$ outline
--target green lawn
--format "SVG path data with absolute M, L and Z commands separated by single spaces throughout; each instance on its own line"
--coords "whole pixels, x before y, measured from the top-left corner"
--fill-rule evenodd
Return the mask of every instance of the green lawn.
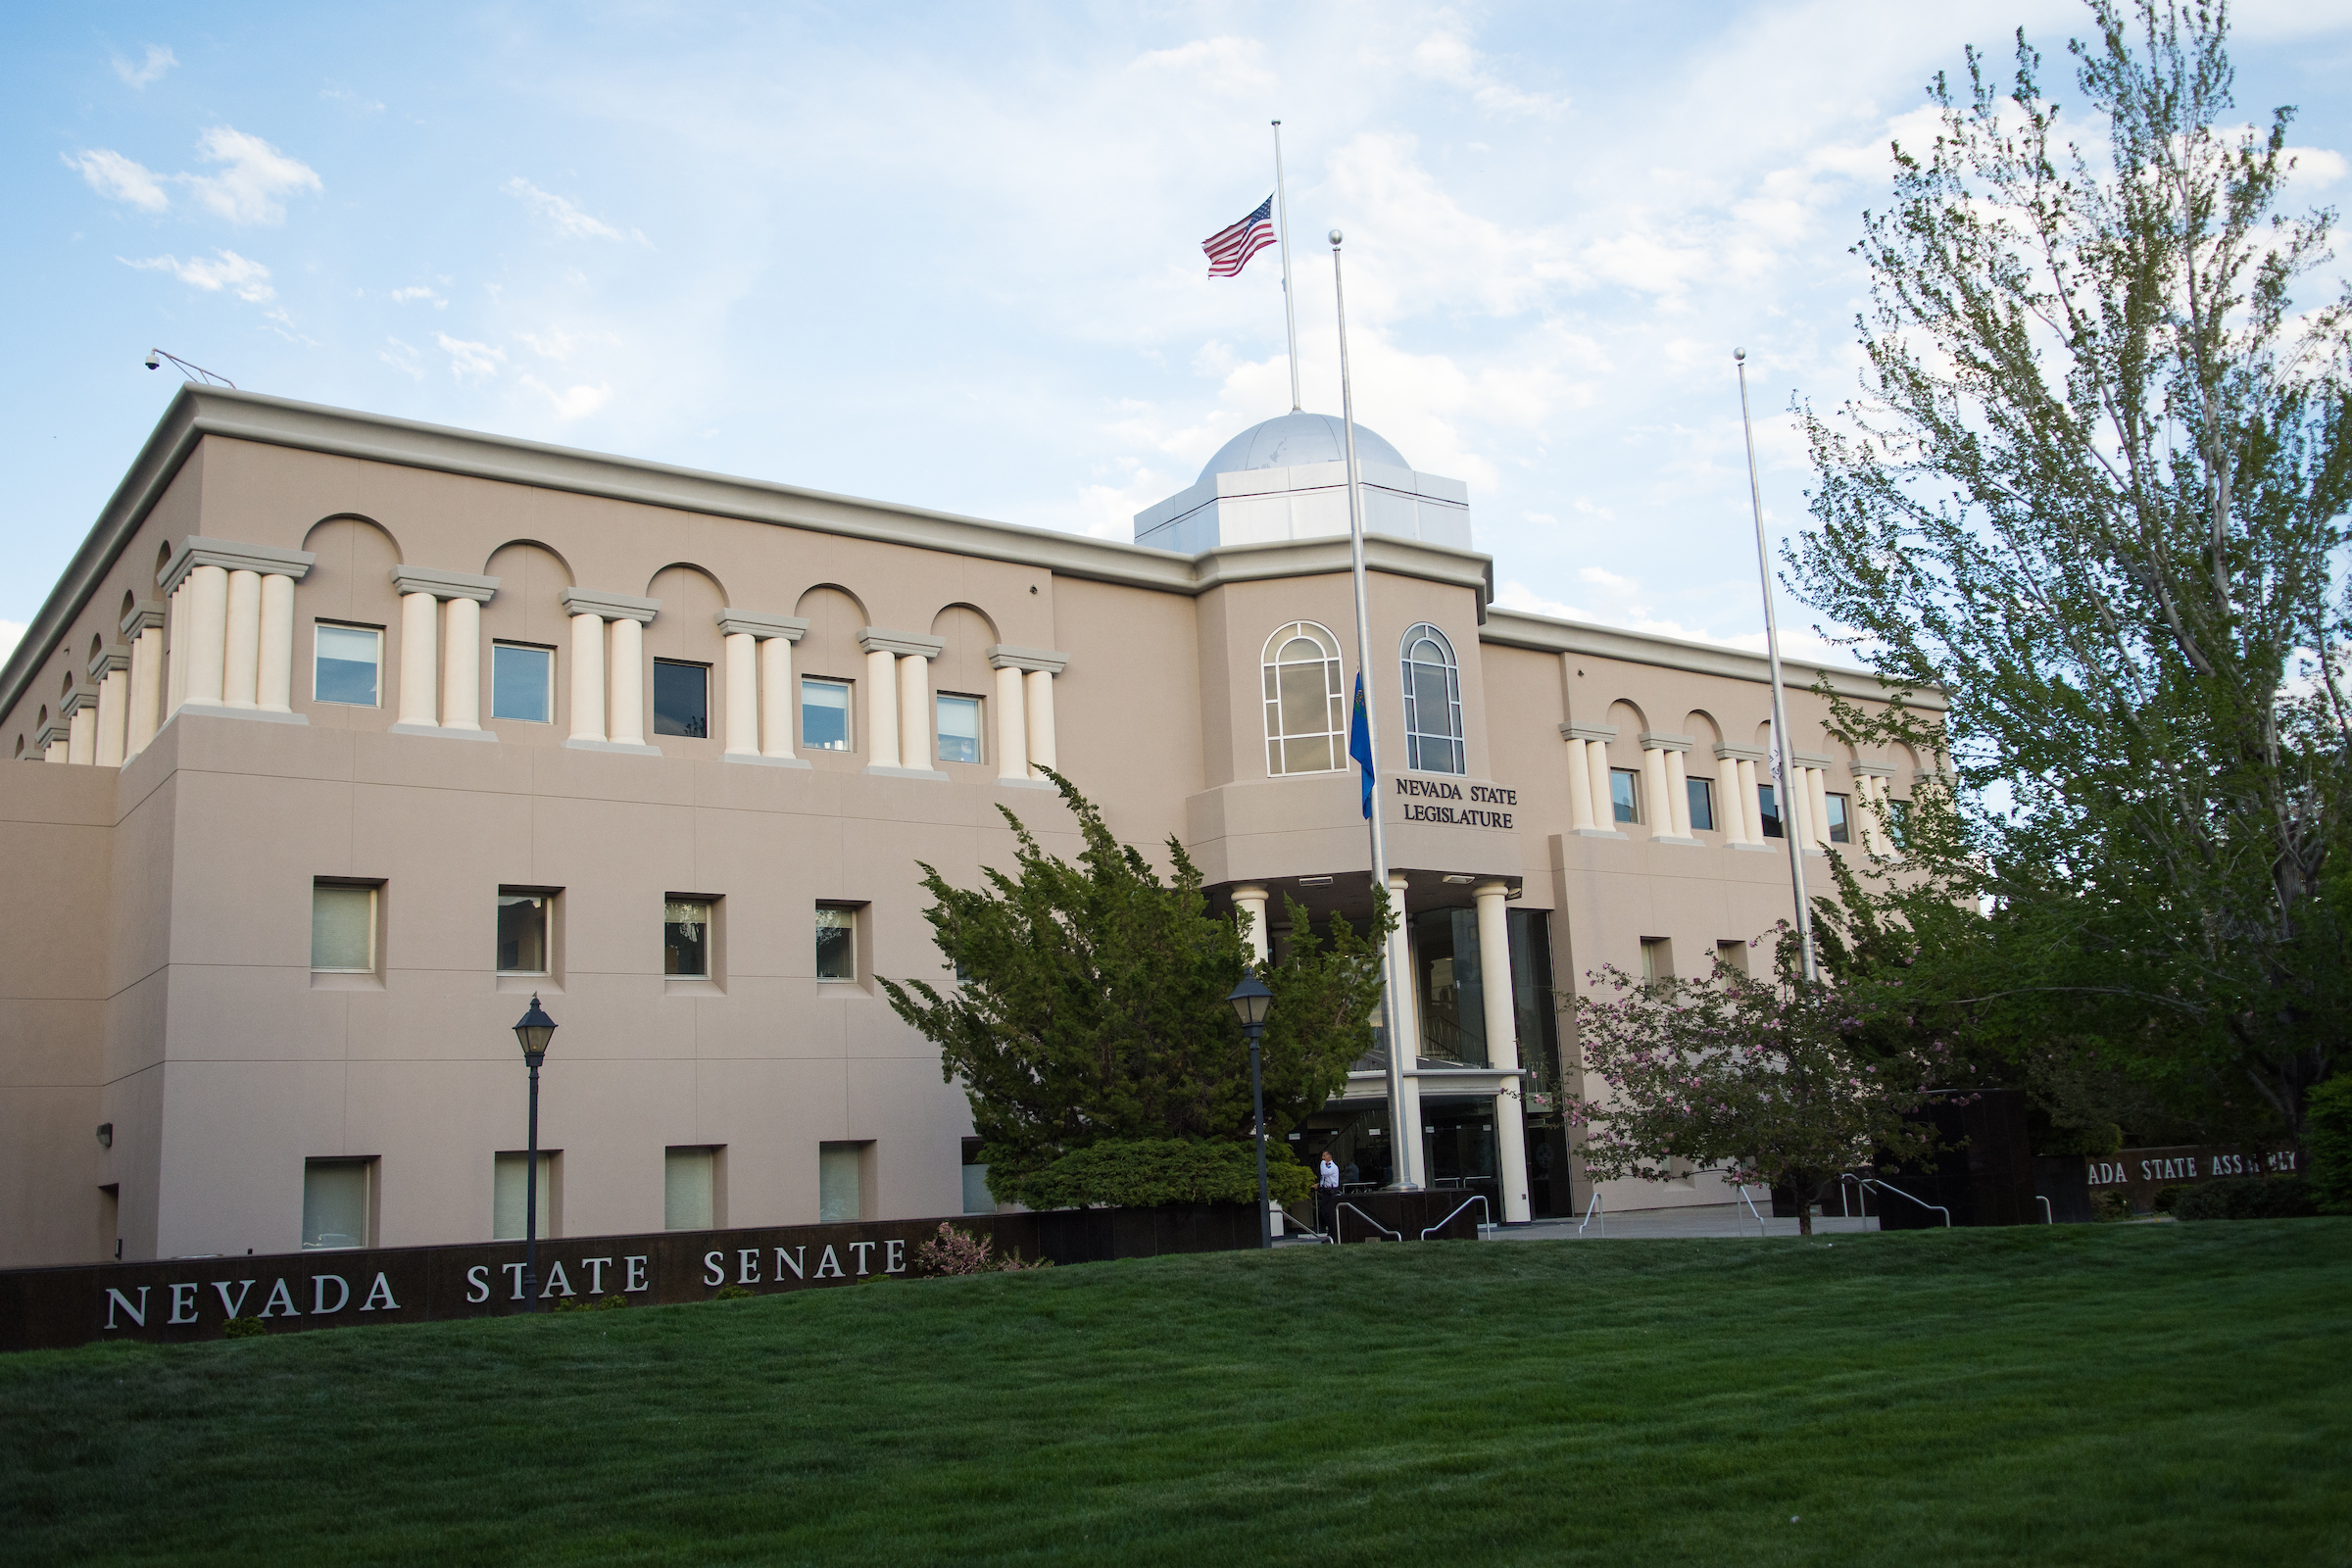
M 1439 1244 L 1182 1258 L 553 1318 L 341 1331 L 167 1348 L 116 1346 L 0 1357 L 0 1557 L 19 1563 L 1024 1562 L 1643 1564 L 2309 1564 L 2352 1559 L 2352 1220 L 1940 1232 L 1773 1242 Z

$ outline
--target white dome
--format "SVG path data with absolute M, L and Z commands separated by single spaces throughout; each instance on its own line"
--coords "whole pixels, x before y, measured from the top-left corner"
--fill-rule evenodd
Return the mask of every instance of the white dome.
M 1340 416 L 1295 412 L 1258 423 L 1231 439 L 1208 461 L 1200 477 L 1203 482 L 1220 473 L 1346 461 L 1346 429 Z M 1392 444 L 1360 423 L 1355 425 L 1356 456 L 1363 465 L 1377 464 L 1409 470 L 1411 466 Z

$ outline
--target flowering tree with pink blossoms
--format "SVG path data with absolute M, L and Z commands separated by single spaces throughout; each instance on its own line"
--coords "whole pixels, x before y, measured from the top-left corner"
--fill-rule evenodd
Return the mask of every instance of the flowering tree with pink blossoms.
M 1574 1007 L 1586 1084 L 1599 1093 L 1568 1103 L 1570 1122 L 1582 1128 L 1585 1165 L 1592 1179 L 1664 1179 L 1695 1169 L 1720 1168 L 1728 1181 L 1786 1188 L 1797 1196 L 1800 1233 L 1810 1235 L 1810 1201 L 1829 1179 L 1885 1157 L 1905 1159 L 1933 1149 L 1933 1128 L 1903 1119 L 1949 1061 L 1949 1047 L 1899 1015 L 1893 994 L 1847 992 L 1829 982 L 1806 982 L 1798 971 L 1792 942 L 1783 941 L 1772 978 L 1754 978 L 1720 963 L 1704 981 L 1643 980 L 1607 965 L 1593 975 L 1600 995 L 1576 997 Z

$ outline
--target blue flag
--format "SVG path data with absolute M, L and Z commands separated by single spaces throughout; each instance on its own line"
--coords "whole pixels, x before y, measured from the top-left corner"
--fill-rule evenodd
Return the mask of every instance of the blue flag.
M 1371 747 L 1362 674 L 1360 670 L 1355 681 L 1352 712 L 1349 731 L 1348 754 L 1361 767 L 1362 814 L 1367 821 L 1371 818 L 1375 781 L 1375 766 Z

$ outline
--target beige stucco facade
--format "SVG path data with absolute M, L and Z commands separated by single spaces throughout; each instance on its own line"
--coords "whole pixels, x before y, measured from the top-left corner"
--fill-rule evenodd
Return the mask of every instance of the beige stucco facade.
M 1270 776 L 1263 663 L 1277 627 L 1317 622 L 1355 663 L 1346 540 L 1309 538 L 1184 556 L 191 386 L 179 395 L 0 678 L 0 742 L 26 765 L 0 770 L 0 842 L 17 893 L 0 907 L 0 1266 L 290 1250 L 304 1241 L 306 1173 L 316 1161 L 367 1161 L 368 1242 L 392 1246 L 490 1239 L 497 1154 L 521 1148 L 526 1084 L 510 1028 L 535 993 L 561 1026 L 545 1074 L 540 1146 L 557 1153 L 550 1223 L 571 1236 L 662 1229 L 669 1152 L 708 1149 L 716 1224 L 798 1224 L 820 1215 L 820 1148 L 854 1151 L 858 1211 L 872 1218 L 961 1212 L 967 1108 L 928 1044 L 894 1017 L 873 977 L 937 977 L 916 860 L 964 883 L 1010 857 L 1002 805 L 1066 852 L 1073 824 L 1031 764 L 1049 760 L 1100 802 L 1118 835 L 1149 850 L 1180 837 L 1225 906 L 1297 895 L 1317 910 L 1362 906 L 1369 857 L 1352 769 Z M 1369 555 L 1384 810 L 1409 911 L 1475 910 L 1490 1000 L 1517 984 L 1493 933 L 1536 930 L 1561 988 L 1604 962 L 1702 973 L 1721 944 L 1750 941 L 1789 910 L 1787 855 L 1757 831 L 1752 794 L 1770 702 L 1757 658 L 1494 609 L 1485 557 L 1381 536 Z M 1416 1060 L 1422 1096 L 1490 1110 L 1489 1191 L 1517 1218 L 1547 1135 L 1519 1139 L 1516 1062 L 1538 1060 L 1526 1011 L 1488 1004 L 1485 1063 Z M 1789 697 L 1797 761 L 1818 766 L 1801 821 L 1842 796 L 1852 842 L 1821 853 L 1869 854 L 1867 801 L 1911 793 L 1917 759 L 1857 755 L 1830 736 L 1801 663 Z M 1396 657 L 1408 626 L 1439 628 L 1457 657 L 1462 772 L 1406 770 Z M 366 965 L 315 970 L 314 900 L 320 885 L 374 890 Z M 373 702 L 320 701 L 320 624 L 375 637 Z M 544 973 L 499 973 L 501 894 L 550 900 Z M 546 719 L 500 717 L 495 648 L 546 652 Z M 707 974 L 665 972 L 663 910 L 681 900 L 710 905 Z M 848 748 L 808 745 L 799 705 L 808 678 L 848 688 Z M 661 733 L 657 665 L 703 681 L 708 734 Z M 1435 821 L 1399 777 L 1482 791 L 1492 822 Z M 812 922 L 820 906 L 849 912 L 856 973 L 820 979 Z M 940 698 L 978 700 L 977 761 L 939 757 Z M 1704 1178 L 1608 1192 L 1611 1208 L 1722 1200 Z M 1713 830 L 1676 819 L 1685 777 L 1717 780 Z M 1613 768 L 1635 776 L 1642 821 L 1618 823 L 1602 799 Z M 1586 1200 L 1561 1145 L 1548 1208 Z M 1858 699 L 1876 692 L 1867 675 L 1826 672 Z

